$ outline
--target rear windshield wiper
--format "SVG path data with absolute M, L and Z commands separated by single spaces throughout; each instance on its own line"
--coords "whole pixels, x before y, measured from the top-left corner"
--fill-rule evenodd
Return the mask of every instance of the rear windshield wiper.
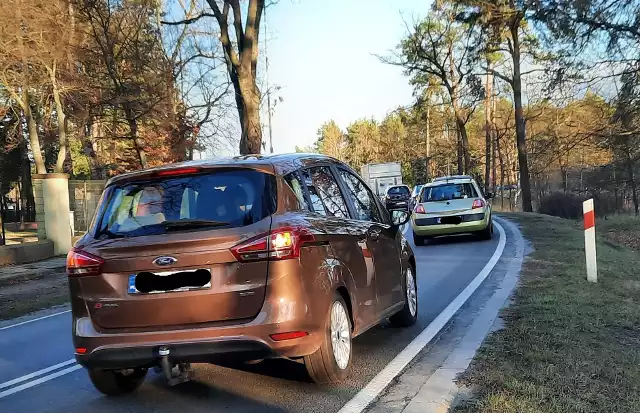
M 105 238 L 111 239 L 122 238 L 126 238 L 127 236 L 122 234 L 111 232 L 113 231 L 107 230 L 103 230 L 96 234 L 96 239 L 101 240 Z
M 196 219 L 180 219 L 182 220 L 166 221 L 162 223 L 167 231 L 173 230 L 195 228 L 202 228 L 213 227 L 226 226 L 231 224 L 223 221 L 208 220 Z

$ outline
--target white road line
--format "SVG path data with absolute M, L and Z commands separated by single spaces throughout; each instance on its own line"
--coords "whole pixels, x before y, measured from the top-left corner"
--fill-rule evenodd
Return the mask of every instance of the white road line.
M 73 372 L 82 368 L 83 367 L 77 364 L 75 365 L 40 378 L 23 384 L 4 391 L 0 393 L 0 399 L 24 390 L 46 382 L 52 380 L 56 378 Z
M 66 311 L 59 312 L 57 313 L 51 314 L 33 319 L 28 320 L 14 324 L 3 327 L 0 327 L 0 331 L 15 327 L 16 327 L 34 322 L 41 320 L 68 313 L 70 312 L 70 310 L 66 310 Z
M 362 413 L 390 383 L 440 331 L 469 298 L 487 277 L 500 259 L 506 244 L 506 235 L 502 226 L 494 221 L 500 235 L 498 245 L 490 260 L 471 282 L 441 313 L 376 376 L 348 402 L 337 413 Z
M 0 384 L 0 389 L 6 388 L 42 375 L 61 368 L 76 363 L 76 359 L 71 359 L 66 361 L 34 372 L 23 376 Z

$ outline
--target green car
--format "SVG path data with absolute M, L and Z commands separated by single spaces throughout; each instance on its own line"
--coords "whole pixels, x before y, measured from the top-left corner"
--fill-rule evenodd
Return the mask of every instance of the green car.
M 487 200 L 492 198 L 492 194 L 488 193 L 484 195 L 475 180 L 471 176 L 458 175 L 438 178 L 422 187 L 413 211 L 411 221 L 413 232 L 414 241 L 416 245 L 424 245 L 426 240 L 438 236 L 468 233 L 477 234 L 484 239 L 491 239 L 493 232 L 491 205 Z

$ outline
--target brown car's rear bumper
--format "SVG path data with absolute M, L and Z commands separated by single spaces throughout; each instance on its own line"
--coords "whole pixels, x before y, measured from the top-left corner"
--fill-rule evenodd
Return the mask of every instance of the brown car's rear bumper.
M 99 333 L 93 329 L 89 318 L 76 320 L 76 331 L 81 330 L 86 336 L 76 334 L 74 338 L 75 347 L 86 349 L 86 354 L 76 354 L 77 361 L 86 367 L 117 368 L 139 367 L 157 365 L 160 359 L 159 348 L 168 348 L 170 352 L 169 358 L 174 362 L 215 362 L 222 359 L 251 360 L 276 357 L 298 357 L 313 353 L 320 347 L 322 338 L 320 333 L 302 321 L 292 321 L 277 325 L 254 324 L 255 320 L 240 326 L 177 330 L 172 331 L 110 334 Z M 270 334 L 292 331 L 307 331 L 309 336 L 287 340 L 277 341 L 271 340 Z
M 175 343 L 162 346 L 157 345 L 128 347 L 108 347 L 95 350 L 90 355 L 82 355 L 76 354 L 76 360 L 82 365 L 86 367 L 113 369 L 135 367 L 149 367 L 157 365 L 160 359 L 159 350 L 162 347 L 169 350 L 169 358 L 173 363 L 188 362 L 192 363 L 225 361 L 234 360 L 251 360 L 267 358 L 277 356 L 267 344 L 259 341 L 238 338 L 233 340 L 221 340 L 205 342 L 183 343 Z

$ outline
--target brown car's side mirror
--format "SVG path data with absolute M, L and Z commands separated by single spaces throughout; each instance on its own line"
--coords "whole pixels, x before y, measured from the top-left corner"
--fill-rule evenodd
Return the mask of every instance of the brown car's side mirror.
M 408 211 L 402 210 L 392 210 L 391 212 L 391 216 L 393 225 L 398 227 L 403 225 L 407 223 L 409 221 L 410 217 Z

